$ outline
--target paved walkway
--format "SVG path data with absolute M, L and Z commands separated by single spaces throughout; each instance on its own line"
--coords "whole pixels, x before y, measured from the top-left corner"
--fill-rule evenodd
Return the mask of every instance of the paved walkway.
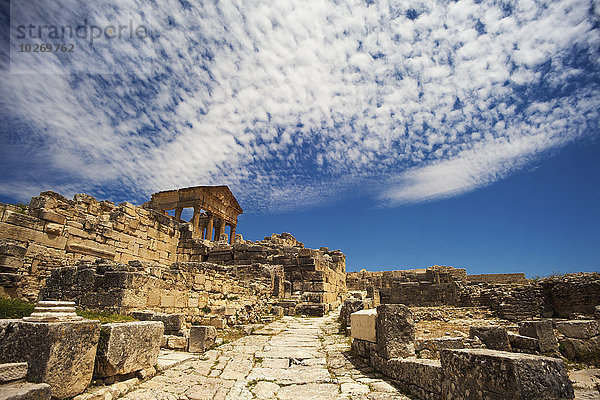
M 409 400 L 370 368 L 349 355 L 349 339 L 337 333 L 339 325 L 335 320 L 336 314 L 320 318 L 285 317 L 250 335 L 205 353 L 200 359 L 186 361 L 143 383 L 134 391 L 126 395 L 123 399 L 140 400 L 156 399 L 163 400 L 190 400 L 219 399 L 232 400 L 255 399 L 302 400 L 319 399 Z

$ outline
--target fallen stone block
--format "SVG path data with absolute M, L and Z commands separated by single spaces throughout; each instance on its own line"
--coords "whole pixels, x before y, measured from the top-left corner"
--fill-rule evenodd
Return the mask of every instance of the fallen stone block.
M 10 382 L 25 379 L 27 372 L 28 367 L 26 362 L 19 363 L 10 363 L 0 364 L 0 384 L 4 384 Z
M 567 359 L 582 362 L 586 362 L 591 363 L 597 366 L 600 366 L 600 336 L 596 336 L 596 337 L 588 339 L 565 338 L 560 341 L 560 346 L 561 352 Z
M 160 346 L 164 330 L 163 322 L 154 321 L 138 321 L 140 322 L 114 323 L 102 325 L 95 366 L 94 376 L 100 378 L 131 373 L 155 365 L 160 351 Z
M 355 312 L 351 314 L 351 336 L 355 339 L 359 339 L 371 342 L 376 343 L 376 329 L 377 309 L 371 309 L 369 310 L 363 310 Z
M 377 307 L 376 330 L 376 335 L 377 351 L 380 356 L 386 358 L 405 357 L 414 355 L 415 326 L 413 320 L 412 313 L 409 308 L 401 304 L 384 304 Z
M 508 336 L 510 343 L 512 349 L 517 349 L 522 350 L 528 352 L 535 352 L 539 351 L 540 346 L 539 345 L 540 341 L 537 339 L 532 337 L 515 334 L 511 332 L 508 332 Z
M 439 360 L 433 360 L 410 358 L 396 358 L 386 359 L 373 352 L 371 355 L 371 365 L 383 374 L 394 379 L 396 384 L 404 391 L 409 393 L 420 399 L 441 399 L 443 374 L 441 364 Z
M 43 383 L 37 383 L 17 382 L 1 386 L 0 389 L 0 400 L 51 400 L 51 388 L 49 384 Z
M 438 358 L 439 351 L 443 349 L 453 349 L 476 348 L 483 348 L 484 346 L 482 342 L 475 338 L 475 339 L 460 337 L 440 337 L 442 338 L 420 339 L 415 339 L 415 350 L 420 358 Z
M 348 326 L 350 326 L 351 322 L 351 317 L 350 319 L 351 314 L 360 310 L 364 309 L 364 304 L 362 299 L 358 299 L 352 297 L 345 300 L 341 308 L 340 312 L 339 321 L 340 321 L 342 330 L 346 331 Z
M 159 321 L 164 324 L 164 328 L 165 334 L 177 334 L 182 329 L 184 321 L 184 314 L 180 313 L 169 314 L 167 313 L 158 313 L 151 311 L 143 310 L 145 311 L 136 311 L 131 314 L 133 318 L 135 318 L 141 321 Z
M 559 332 L 569 338 L 586 339 L 594 337 L 600 335 L 600 322 L 597 320 L 573 320 L 571 321 L 561 321 L 556 323 L 556 326 Z
M 559 359 L 519 353 L 506 352 L 484 349 L 467 349 L 463 350 L 441 350 L 440 359 L 444 377 L 442 385 L 443 398 L 448 400 L 511 399 L 519 400 L 532 399 L 559 400 L 574 398 L 574 392 L 563 362 Z
M 193 325 L 190 329 L 190 334 L 188 348 L 188 352 L 204 352 L 214 344 L 217 334 L 215 327 L 211 326 L 197 326 Z
M 94 359 L 100 331 L 100 325 L 98 321 L 89 320 L 48 323 L 27 322 L 20 320 L 0 320 L 0 362 L 5 363 L 24 362 L 28 363 L 27 381 L 38 383 L 44 382 L 50 385 L 52 397 L 62 399 L 71 397 L 84 391 L 91 381 L 94 365 Z
M 510 343 L 506 329 L 504 327 L 496 326 L 482 326 L 480 327 L 470 327 L 470 338 L 478 337 L 483 342 L 487 348 L 492 350 L 509 351 L 511 350 Z
M 556 352 L 558 344 L 551 321 L 549 320 L 540 320 L 538 321 L 525 321 L 519 322 L 519 333 L 520 335 L 538 339 L 539 341 L 539 351 L 542 353 Z
M 174 335 L 164 335 L 165 338 L 166 336 L 166 348 L 174 350 L 183 350 L 185 351 L 187 349 L 188 339 L 187 337 Z

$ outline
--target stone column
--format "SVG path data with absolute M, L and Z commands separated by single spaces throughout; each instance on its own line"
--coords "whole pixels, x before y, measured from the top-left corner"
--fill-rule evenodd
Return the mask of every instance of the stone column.
M 231 224 L 230 237 L 230 244 L 234 245 L 236 234 L 236 226 L 235 224 Z
M 192 221 L 193 227 L 193 235 L 194 237 L 198 237 L 199 235 L 199 224 L 200 214 L 200 210 L 199 208 L 195 206 L 194 208 L 194 212 Z
M 223 237 L 224 232 L 225 234 L 225 229 L 226 225 L 225 220 L 221 218 L 219 226 L 218 238 L 216 239 L 219 240 Z
M 212 213 L 208 213 L 208 222 L 206 234 L 206 239 L 209 239 L 207 240 L 212 241 L 213 220 L 214 218 Z
M 376 342 L 377 352 L 379 356 L 387 359 L 399 357 L 408 357 L 414 355 L 415 351 L 414 347 L 415 333 L 415 327 L 411 311 L 404 304 L 386 304 L 377 306 L 376 333 L 377 344 Z
M 175 219 L 178 223 L 180 221 L 182 212 L 182 207 L 177 207 L 175 211 Z

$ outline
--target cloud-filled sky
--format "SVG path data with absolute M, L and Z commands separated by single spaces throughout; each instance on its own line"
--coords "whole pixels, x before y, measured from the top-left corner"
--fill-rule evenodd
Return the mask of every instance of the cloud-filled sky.
M 600 95 L 600 4 L 597 0 L 511 1 L 368 1 L 343 0 L 229 1 L 97 1 L 84 6 L 73 0 L 60 0 L 34 10 L 22 1 L 12 1 L 12 15 L 56 23 L 86 17 L 100 26 L 130 20 L 147 28 L 149 35 L 144 42 L 120 40 L 79 48 L 69 58 L 57 53 L 18 55 L 15 40 L 2 49 L 0 101 L 0 169 L 0 195 L 23 200 L 49 188 L 66 195 L 83 192 L 118 201 L 145 202 L 154 191 L 205 184 L 229 184 L 247 212 L 284 211 L 330 203 L 349 196 L 368 194 L 380 206 L 393 207 L 471 192 L 505 178 L 566 145 L 598 135 Z M 25 73 L 43 64 L 47 73 Z M 3 9 L 2 24 L 8 26 L 8 9 Z M 7 42 L 13 30 L 3 29 L 3 40 Z

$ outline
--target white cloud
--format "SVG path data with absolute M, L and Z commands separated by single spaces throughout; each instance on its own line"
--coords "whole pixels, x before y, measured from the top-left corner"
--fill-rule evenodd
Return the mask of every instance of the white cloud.
M 384 1 L 371 4 L 359 0 L 337 1 L 329 0 L 272 2 L 264 0 L 206 2 L 192 1 L 187 9 L 178 1 L 145 2 L 96 1 L 102 18 L 133 18 L 158 35 L 151 48 L 135 49 L 127 42 L 112 48 L 118 75 L 17 75 L 0 72 L 2 117 L 11 117 L 2 146 L 26 150 L 33 157 L 20 161 L 58 190 L 70 195 L 75 190 L 114 194 L 142 202 L 153 191 L 199 184 L 230 184 L 247 210 L 288 209 L 328 201 L 383 181 L 380 198 L 390 205 L 451 196 L 491 184 L 523 166 L 544 151 L 597 132 L 597 116 L 600 36 L 588 1 L 572 0 L 496 4 L 463 0 L 453 3 L 430 0 L 418 2 Z M 0 185 L 0 193 L 23 198 L 37 194 L 37 180 L 11 173 Z M 81 65 L 102 61 L 91 51 L 76 60 Z M 138 67 L 154 56 L 154 75 Z M 17 166 L 12 158 L 1 167 L 9 170 Z M 590 59 L 574 65 L 575 56 Z M 18 127 L 20 136 L 7 134 Z

